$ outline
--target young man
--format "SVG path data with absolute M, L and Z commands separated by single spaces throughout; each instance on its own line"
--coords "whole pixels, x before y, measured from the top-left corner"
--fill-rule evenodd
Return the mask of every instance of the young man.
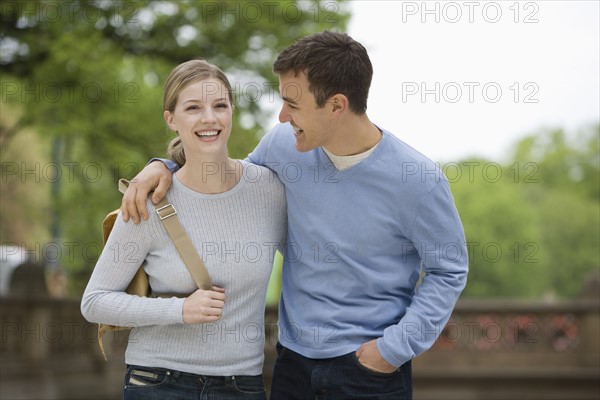
M 385 130 L 374 125 L 366 115 L 367 98 L 372 76 L 372 67 L 366 49 L 344 33 L 324 32 L 303 38 L 282 52 L 274 63 L 274 72 L 279 75 L 280 91 L 284 103 L 279 116 L 281 123 L 266 135 L 249 157 L 250 162 L 266 166 L 276 172 L 285 186 L 288 210 L 288 234 L 282 274 L 282 293 L 279 308 L 279 342 L 271 393 L 272 400 L 307 399 L 412 399 L 411 360 L 431 347 L 447 322 L 466 281 L 468 265 L 464 232 L 446 179 L 433 162 Z M 145 197 L 156 186 L 154 197 L 160 198 L 170 184 L 170 174 L 162 163 L 152 163 L 137 176 L 138 182 L 123 199 L 124 217 L 139 220 L 139 213 L 146 218 Z M 424 278 L 417 287 L 421 272 Z

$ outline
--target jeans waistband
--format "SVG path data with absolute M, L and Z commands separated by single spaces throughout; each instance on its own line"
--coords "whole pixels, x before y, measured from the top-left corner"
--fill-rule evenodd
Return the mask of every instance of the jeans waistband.
M 261 375 L 252 376 L 248 375 L 234 375 L 218 376 L 198 374 L 180 371 L 172 369 L 156 367 L 150 367 L 135 365 L 127 365 L 128 370 L 134 370 L 151 371 L 157 373 L 164 373 L 172 379 L 179 380 L 177 379 L 196 380 L 205 383 L 210 381 L 214 382 L 223 383 L 234 381 L 239 378 L 254 378 L 261 377 Z

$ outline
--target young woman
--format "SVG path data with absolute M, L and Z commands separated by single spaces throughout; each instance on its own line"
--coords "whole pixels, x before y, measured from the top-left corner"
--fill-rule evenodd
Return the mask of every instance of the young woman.
M 181 165 L 166 195 L 207 268 L 214 285 L 211 291 L 198 289 L 156 213 L 142 223 L 125 222 L 118 218 L 83 295 L 81 309 L 85 318 L 92 322 L 133 327 L 126 352 L 127 371 L 122 399 L 266 399 L 262 374 L 264 339 L 264 317 L 265 297 L 275 250 L 282 245 L 286 234 L 286 204 L 283 186 L 271 170 L 228 157 L 227 144 L 232 128 L 233 96 L 230 84 L 223 71 L 203 60 L 192 60 L 177 66 L 166 80 L 163 102 L 165 123 L 178 134 L 169 146 L 170 157 Z M 140 297 L 127 294 L 125 290 L 142 261 L 154 294 L 179 293 L 181 297 Z

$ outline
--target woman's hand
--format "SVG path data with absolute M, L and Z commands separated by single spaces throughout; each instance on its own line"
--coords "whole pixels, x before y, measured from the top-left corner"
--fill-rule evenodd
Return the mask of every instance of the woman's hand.
M 225 299 L 225 289 L 213 286 L 212 290 L 206 290 L 198 289 L 184 300 L 183 309 L 183 319 L 185 324 L 194 324 L 212 322 L 218 321 L 221 317 Z

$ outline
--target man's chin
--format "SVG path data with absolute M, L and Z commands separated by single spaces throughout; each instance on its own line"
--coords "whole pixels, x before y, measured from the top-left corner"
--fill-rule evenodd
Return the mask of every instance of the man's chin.
M 311 147 L 301 144 L 299 144 L 296 140 L 295 146 L 296 150 L 300 152 L 307 152 L 312 150 L 316 147 Z

